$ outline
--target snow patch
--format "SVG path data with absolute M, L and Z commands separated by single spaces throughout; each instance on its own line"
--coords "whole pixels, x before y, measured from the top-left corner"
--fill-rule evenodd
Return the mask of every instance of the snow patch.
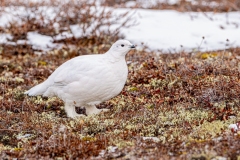
M 128 39 L 139 44 L 143 43 L 151 49 L 156 50 L 161 50 L 165 52 L 171 51 L 171 52 L 183 50 L 191 51 L 192 50 L 196 50 L 207 51 L 212 50 L 225 49 L 231 47 L 240 47 L 240 27 L 234 23 L 239 23 L 240 18 L 240 14 L 238 12 L 222 13 L 205 13 L 206 15 L 201 14 L 203 13 L 190 13 L 192 12 L 182 13 L 180 12 L 167 10 L 161 11 L 138 9 L 134 17 L 138 21 L 139 25 L 132 27 L 128 29 L 123 29 L 122 32 L 126 37 Z
M 62 45 L 58 44 L 54 44 L 53 42 L 53 38 L 49 36 L 38 34 L 40 33 L 34 32 L 28 32 L 27 37 L 28 40 L 27 43 L 32 45 L 33 49 L 46 51 L 53 48 L 58 48 Z
M 159 10 L 139 9 L 135 9 L 135 14 L 131 17 L 139 24 L 128 28 L 119 28 L 119 23 L 111 25 L 109 29 L 107 25 L 100 26 L 99 30 L 108 32 L 109 30 L 115 32 L 119 29 L 121 34 L 125 36 L 126 39 L 139 46 L 143 44 L 152 50 L 159 50 L 163 52 L 178 52 L 183 50 L 188 51 L 207 51 L 225 49 L 232 47 L 240 47 L 240 16 L 239 12 L 217 13 L 209 12 L 205 13 L 187 12 L 183 13 L 172 10 Z M 92 35 L 97 23 L 93 22 L 90 26 L 86 27 L 82 27 L 87 24 L 75 24 L 70 26 L 70 32 L 64 32 L 54 37 L 44 35 L 34 32 L 29 32 L 27 35 L 27 40 L 23 41 L 11 42 L 12 36 L 9 34 L 0 34 L 0 42 L 1 44 L 5 43 L 14 45 L 23 43 L 32 44 L 34 49 L 45 51 L 61 47 L 63 45 L 53 43 L 53 39 L 58 40 L 74 37 L 77 38 Z M 21 17 L 28 15 L 37 19 L 41 19 L 33 14 L 31 10 L 23 7 L 5 7 L 5 11 L 0 16 L 0 27 L 4 28 L 11 23 L 22 23 L 21 19 L 19 19 L 17 15 Z M 45 27 L 49 24 L 48 19 L 52 19 L 56 16 L 55 12 L 58 11 L 58 7 L 51 7 L 43 6 L 38 8 L 38 11 L 42 13 L 46 17 L 46 20 L 42 22 Z M 114 8 L 113 13 L 116 17 L 120 14 L 132 9 Z M 100 6 L 94 9 L 97 10 L 96 14 L 100 14 L 101 8 Z M 57 22 L 54 25 L 56 32 L 60 27 Z M 176 0 L 168 1 L 175 4 Z M 149 1 L 149 3 L 156 3 L 156 1 Z M 111 8 L 106 8 L 106 11 L 113 9 Z M 121 19 L 117 22 L 122 22 L 125 20 Z M 93 11 L 94 7 L 90 10 Z M 142 3 L 146 3 L 144 0 Z

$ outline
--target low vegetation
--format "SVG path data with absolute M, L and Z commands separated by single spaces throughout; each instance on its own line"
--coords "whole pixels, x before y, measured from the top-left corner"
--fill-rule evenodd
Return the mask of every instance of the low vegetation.
M 58 157 L 71 158 L 87 158 L 91 157 L 100 158 L 115 158 L 119 157 L 126 158 L 152 157 L 160 155 L 167 158 L 173 157 L 184 158 L 204 157 L 206 158 L 220 156 L 236 159 L 239 157 L 240 138 L 239 133 L 233 133 L 228 128 L 229 124 L 238 122 L 240 115 L 239 108 L 240 88 L 239 83 L 240 49 L 210 53 L 188 54 L 183 53 L 171 55 L 167 54 L 157 55 L 139 51 L 131 52 L 127 59 L 132 61 L 129 65 L 130 73 L 125 87 L 121 94 L 107 102 L 100 104 L 99 107 L 110 108 L 109 112 L 77 119 L 67 118 L 63 108 L 63 102 L 57 98 L 27 97 L 22 93 L 32 86 L 45 80 L 55 68 L 71 57 L 60 52 L 53 54 L 47 54 L 39 56 L 32 54 L 13 56 L 1 54 L 0 74 L 1 90 L 0 103 L 2 107 L 0 114 L 1 128 L 0 149 L 2 158 L 54 158 Z

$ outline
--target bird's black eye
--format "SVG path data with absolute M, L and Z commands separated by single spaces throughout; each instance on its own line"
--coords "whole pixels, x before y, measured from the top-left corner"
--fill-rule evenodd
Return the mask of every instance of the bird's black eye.
M 122 47 L 125 47 L 123 46 L 125 45 L 121 44 Z

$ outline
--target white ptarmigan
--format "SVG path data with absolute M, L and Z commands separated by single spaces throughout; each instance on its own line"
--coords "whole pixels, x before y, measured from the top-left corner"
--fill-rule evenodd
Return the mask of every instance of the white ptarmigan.
M 117 40 L 105 54 L 87 55 L 79 56 L 67 61 L 60 66 L 42 83 L 36 86 L 25 92 L 26 95 L 33 96 L 42 95 L 46 97 L 50 97 L 57 96 L 65 102 L 65 109 L 67 116 L 73 118 L 77 116 L 81 116 L 82 115 L 75 112 L 75 107 L 85 107 L 87 115 L 93 114 L 97 114 L 104 109 L 97 109 L 95 105 L 112 98 L 118 95 L 122 90 L 126 82 L 128 73 L 128 69 L 125 58 L 126 54 L 132 49 L 136 47 L 127 40 Z

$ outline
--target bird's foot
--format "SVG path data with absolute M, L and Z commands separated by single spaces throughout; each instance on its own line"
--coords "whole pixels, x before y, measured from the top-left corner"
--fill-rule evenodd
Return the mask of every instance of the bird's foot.
M 84 108 L 72 106 L 70 105 L 65 105 L 65 110 L 67 114 L 68 117 L 73 118 L 81 117 L 86 116 L 86 114 L 82 114 L 82 113 L 86 113 L 85 112 Z M 80 112 L 81 114 L 79 114 Z
M 101 112 L 105 112 L 110 110 L 108 109 L 99 109 L 95 107 L 97 106 L 87 106 L 86 109 L 86 114 L 88 115 L 95 114 L 99 114 Z

